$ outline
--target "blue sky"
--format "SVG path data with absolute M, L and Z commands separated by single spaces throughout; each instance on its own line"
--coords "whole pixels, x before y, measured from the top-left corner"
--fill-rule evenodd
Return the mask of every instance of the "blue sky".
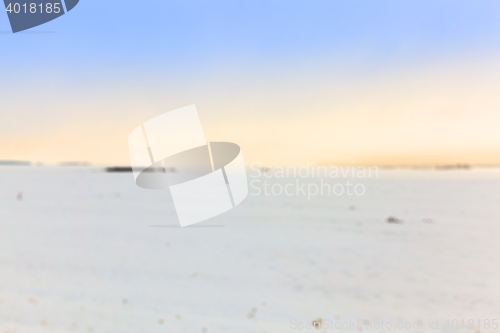
M 91 126 L 88 117 L 104 123 L 118 116 L 125 117 L 132 123 L 184 105 L 195 103 L 211 110 L 201 118 L 215 122 L 231 118 L 243 120 L 254 117 L 267 118 L 306 115 L 312 112 L 307 106 L 313 104 L 333 105 L 327 93 L 317 97 L 317 91 L 330 86 L 351 86 L 355 91 L 370 84 L 390 81 L 400 74 L 399 82 L 405 83 L 405 77 L 442 68 L 454 63 L 458 72 L 466 66 L 473 74 L 481 63 L 494 61 L 499 57 L 498 47 L 500 40 L 500 3 L 495 1 L 207 1 L 170 1 L 82 0 L 74 10 L 58 19 L 23 33 L 9 34 L 8 15 L 0 15 L 0 62 L 2 67 L 0 83 L 0 99 L 6 103 L 1 117 L 11 125 L 1 125 L 0 143 L 45 136 L 76 126 Z M 276 102 L 272 96 L 293 99 L 287 105 Z M 342 116 L 343 112 L 333 106 L 328 112 Z M 412 118 L 412 110 L 400 109 L 401 113 Z M 28 152 L 18 157 L 31 158 Z M 483 69 L 477 80 L 488 71 Z M 468 74 L 463 74 L 460 79 L 465 80 Z M 127 105 L 144 107 L 135 109 Z
M 68 70 L 71 74 L 87 72 L 89 66 L 106 71 L 123 71 L 125 65 L 130 72 L 167 73 L 171 71 L 182 71 L 184 67 L 204 70 L 208 67 L 226 65 L 255 67 L 284 61 L 299 62 L 321 60 L 326 61 L 328 57 L 353 58 L 372 66 L 388 65 L 394 62 L 408 62 L 460 52 L 469 52 L 474 49 L 494 50 L 500 39 L 500 3 L 493 1 L 271 1 L 120 1 L 112 0 L 104 1 L 82 0 L 76 9 L 59 19 L 33 29 L 26 34 L 2 35 L 1 61 L 12 71 L 40 71 L 42 66 L 62 75 Z M 0 31 L 9 31 L 6 13 L 0 21 Z M 29 34 L 35 31 L 54 31 L 54 34 Z

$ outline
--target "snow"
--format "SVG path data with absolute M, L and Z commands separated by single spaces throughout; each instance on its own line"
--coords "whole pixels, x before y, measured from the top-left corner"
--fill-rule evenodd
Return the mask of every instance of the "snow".
M 310 323 L 317 318 L 343 323 L 361 320 L 398 323 L 422 321 L 425 331 L 430 323 L 439 320 L 439 331 L 478 331 L 477 320 L 500 319 L 500 208 L 500 169 L 453 170 L 449 171 L 381 170 L 379 178 L 356 180 L 367 186 L 364 196 L 290 196 L 251 196 L 231 211 L 190 228 L 180 228 L 168 191 L 146 190 L 136 187 L 130 173 L 106 173 L 97 168 L 0 167 L 0 332 L 203 332 L 279 332 L 312 331 L 292 328 L 292 322 Z M 447 320 L 476 320 L 475 328 L 444 329 Z M 403 224 L 386 223 L 389 216 L 401 219 Z M 296 180 L 272 179 L 281 184 Z M 368 329 L 363 325 L 364 331 L 385 331 L 381 329 Z M 496 331 L 480 328 L 481 332 Z M 423 331 L 411 328 L 404 331 Z

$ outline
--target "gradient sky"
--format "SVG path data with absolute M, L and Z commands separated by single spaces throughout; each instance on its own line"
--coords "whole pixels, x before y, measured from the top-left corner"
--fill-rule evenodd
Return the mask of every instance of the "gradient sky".
M 11 34 L 6 12 L 0 16 L 0 158 L 55 163 L 66 161 L 87 161 L 97 164 L 128 164 L 127 136 L 136 126 L 157 115 L 187 105 L 196 104 L 208 141 L 232 141 L 242 146 L 245 161 L 266 164 L 344 163 L 377 164 L 440 164 L 449 163 L 500 164 L 500 55 L 500 3 L 496 1 L 255 1 L 82 0 L 74 10 L 58 19 L 22 33 Z

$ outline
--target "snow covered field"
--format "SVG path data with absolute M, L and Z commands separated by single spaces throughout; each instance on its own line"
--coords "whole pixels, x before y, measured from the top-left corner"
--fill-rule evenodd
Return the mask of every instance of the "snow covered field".
M 287 332 L 317 331 L 299 327 L 319 318 L 344 325 L 344 329 L 322 328 L 327 332 L 346 330 L 370 332 L 412 331 L 447 332 L 500 332 L 500 328 L 485 328 L 485 323 L 500 319 L 500 170 L 438 171 L 382 170 L 379 177 L 361 181 L 367 186 L 364 196 L 315 196 L 309 200 L 303 196 L 250 196 L 240 205 L 225 214 L 190 228 L 179 228 L 174 207 L 167 191 L 142 190 L 134 185 L 131 173 L 106 173 L 94 168 L 4 167 L 0 169 L 0 332 L 18 333 L 29 332 Z M 366 326 L 364 320 L 387 324 L 383 329 Z M 423 328 L 396 328 L 422 320 Z M 403 223 L 386 223 L 390 215 Z M 438 329 L 429 329 L 429 321 L 434 324 L 438 320 Z

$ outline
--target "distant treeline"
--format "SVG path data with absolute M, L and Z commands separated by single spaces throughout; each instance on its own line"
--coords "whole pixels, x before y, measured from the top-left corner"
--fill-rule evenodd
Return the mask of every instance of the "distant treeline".
M 0 160 L 0 166 L 31 166 L 32 164 L 31 162 L 23 161 L 4 161 Z

